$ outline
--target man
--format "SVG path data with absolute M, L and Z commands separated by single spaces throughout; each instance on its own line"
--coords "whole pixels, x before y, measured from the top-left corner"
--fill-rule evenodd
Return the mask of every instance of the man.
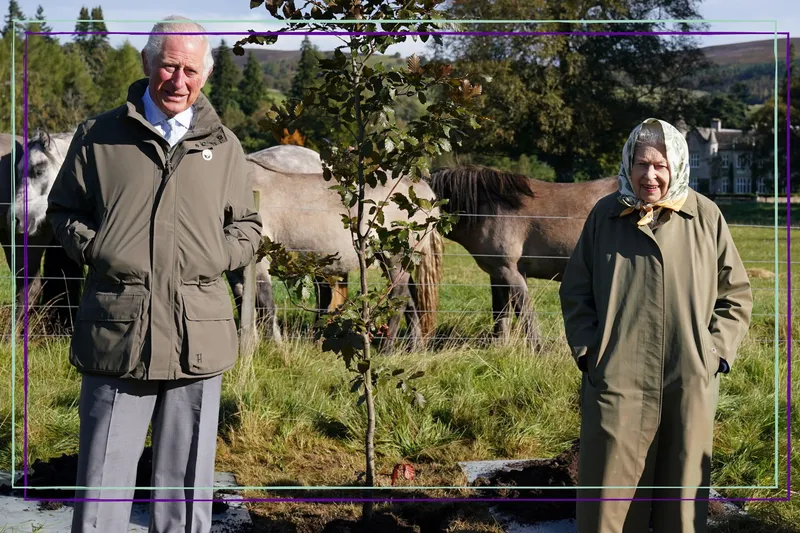
M 62 246 L 74 260 L 89 267 L 70 350 L 70 361 L 82 374 L 80 402 L 80 441 L 77 485 L 89 487 L 76 495 L 81 498 L 132 499 L 137 465 L 152 418 L 153 473 L 154 499 L 177 499 L 151 503 L 150 533 L 209 532 L 211 524 L 211 501 L 213 490 L 215 449 L 222 373 L 234 365 L 238 355 L 237 333 L 224 273 L 252 262 L 260 242 L 261 220 L 253 206 L 244 151 L 234 134 L 223 125 L 201 90 L 213 66 L 208 39 L 202 35 L 171 35 L 163 33 L 206 31 L 183 17 L 170 17 L 155 25 L 141 56 L 146 77 L 130 85 L 126 104 L 80 124 L 49 197 L 48 217 Z M 77 502 L 72 533 L 128 531 L 131 502 Z

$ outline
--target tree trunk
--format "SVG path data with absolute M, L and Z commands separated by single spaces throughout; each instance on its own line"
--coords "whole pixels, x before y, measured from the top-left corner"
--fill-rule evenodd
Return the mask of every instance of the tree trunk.
M 357 125 L 357 145 L 359 149 L 358 160 L 358 171 L 357 236 L 361 295 L 368 294 L 367 264 L 366 260 L 368 239 L 370 230 L 367 226 L 361 234 L 361 229 L 364 218 L 364 205 L 366 184 L 364 173 L 364 156 L 362 151 L 365 140 L 365 131 L 363 118 L 361 114 L 361 106 L 359 89 L 360 77 L 360 71 L 356 59 L 358 50 L 351 50 L 351 59 L 353 67 L 354 97 L 354 113 Z M 374 450 L 375 412 L 371 373 L 371 369 L 367 368 L 363 375 L 367 413 L 367 429 L 365 435 L 366 475 L 366 484 L 369 488 L 374 486 L 375 459 Z M 364 351 L 363 356 L 364 361 L 370 361 L 371 347 L 369 331 L 364 331 L 363 336 Z M 364 502 L 362 509 L 362 520 L 367 523 L 372 519 L 373 509 L 373 502 Z M 362 317 L 365 324 L 369 327 L 371 321 L 369 303 L 366 298 L 362 298 Z

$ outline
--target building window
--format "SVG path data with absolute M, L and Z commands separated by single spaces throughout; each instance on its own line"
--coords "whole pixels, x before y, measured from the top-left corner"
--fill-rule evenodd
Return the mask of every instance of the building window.
M 728 187 L 729 189 L 729 180 L 725 178 L 718 180 L 718 189 L 717 189 L 719 193 L 727 193 L 729 192 Z
M 690 168 L 698 168 L 700 164 L 700 154 L 696 152 L 691 152 L 690 155 Z
M 737 168 L 740 169 L 744 169 L 748 166 L 749 160 L 748 154 L 744 153 L 737 155 Z
M 768 189 L 768 180 L 767 178 L 763 178 L 758 180 L 757 185 L 757 190 L 758 194 L 766 194 L 769 192 Z
M 729 164 L 729 154 L 726 152 L 721 154 L 721 166 L 724 168 L 728 168 Z
M 751 191 L 751 179 L 747 178 L 737 177 L 735 180 L 735 193 L 740 194 L 749 194 Z
M 699 181 L 697 177 L 690 176 L 689 185 L 691 189 L 697 191 L 699 185 Z

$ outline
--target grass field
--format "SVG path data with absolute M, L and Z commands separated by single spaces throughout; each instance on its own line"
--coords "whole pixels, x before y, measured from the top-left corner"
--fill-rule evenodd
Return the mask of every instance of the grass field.
M 436 341 L 431 350 L 417 354 L 399 351 L 379 356 L 389 365 L 426 372 L 418 383 L 428 402 L 424 409 L 412 408 L 396 390 L 383 389 L 378 392 L 377 464 L 379 485 L 387 486 L 393 464 L 410 461 L 417 469 L 416 481 L 400 483 L 406 490 L 413 486 L 442 487 L 465 485 L 456 461 L 487 459 L 549 457 L 564 450 L 579 433 L 578 405 L 579 374 L 566 349 L 555 281 L 529 280 L 546 347 L 542 355 L 531 356 L 519 339 L 504 347 L 492 343 L 489 281 L 461 246 L 446 242 Z M 288 340 L 282 345 L 263 343 L 255 357 L 252 372 L 238 366 L 225 376 L 216 469 L 234 472 L 241 486 L 352 486 L 363 467 L 362 448 L 364 425 L 363 407 L 357 407 L 342 363 L 307 340 L 310 318 L 283 300 L 281 319 Z M 769 221 L 772 207 L 748 208 L 725 206 L 735 240 L 751 277 L 755 300 L 753 323 L 730 375 L 723 377 L 716 425 L 712 483 L 727 497 L 785 497 L 787 480 L 786 401 L 787 351 L 787 308 L 786 229 L 778 231 L 778 380 L 776 392 L 775 232 L 772 228 L 738 226 Z M 32 337 L 29 355 L 29 462 L 77 452 L 79 374 L 68 364 L 66 338 Z M 326 517 L 355 515 L 357 508 L 351 504 L 280 504 L 253 504 L 262 531 L 310 531 Z M 800 505 L 793 502 L 751 502 L 745 508 L 762 522 L 762 526 L 729 525 L 715 531 L 800 531 Z M 471 505 L 454 517 L 443 531 L 499 531 L 481 506 Z M 11 467 L 11 418 L 10 393 L 0 399 L 0 469 Z M 18 342 L 16 361 L 16 468 L 22 466 L 22 345 Z M 0 345 L 0 382 L 11 384 L 11 352 L 9 342 Z M 472 495 L 467 489 L 429 489 L 421 492 L 427 497 Z M 244 490 L 246 497 L 286 497 L 286 491 Z M 2 303 L 11 303 L 6 269 L 1 293 Z M 329 491 L 292 491 L 291 496 L 330 496 Z M 800 266 L 792 272 L 793 295 L 800 287 Z M 796 399 L 792 406 L 792 430 L 800 426 Z M 735 486 L 776 486 L 780 488 L 724 489 Z M 796 472 L 800 456 L 794 449 L 791 464 Z M 797 334 L 800 321 L 793 319 L 792 330 Z M 790 238 L 800 240 L 800 231 L 793 231 Z M 800 397 L 800 387 L 794 386 L 794 398 Z M 286 298 L 279 286 L 278 298 Z M 776 435 L 778 455 L 776 480 Z

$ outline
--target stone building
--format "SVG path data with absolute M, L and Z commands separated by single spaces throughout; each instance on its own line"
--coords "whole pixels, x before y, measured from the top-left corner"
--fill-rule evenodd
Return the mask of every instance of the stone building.
M 688 144 L 690 157 L 690 187 L 699 192 L 706 194 L 745 194 L 754 193 L 765 194 L 767 190 L 767 178 L 754 176 L 752 169 L 752 162 L 755 140 L 753 135 L 738 129 L 724 129 L 720 119 L 713 119 L 710 127 L 687 127 L 684 122 L 677 124 L 678 129 L 683 132 Z

